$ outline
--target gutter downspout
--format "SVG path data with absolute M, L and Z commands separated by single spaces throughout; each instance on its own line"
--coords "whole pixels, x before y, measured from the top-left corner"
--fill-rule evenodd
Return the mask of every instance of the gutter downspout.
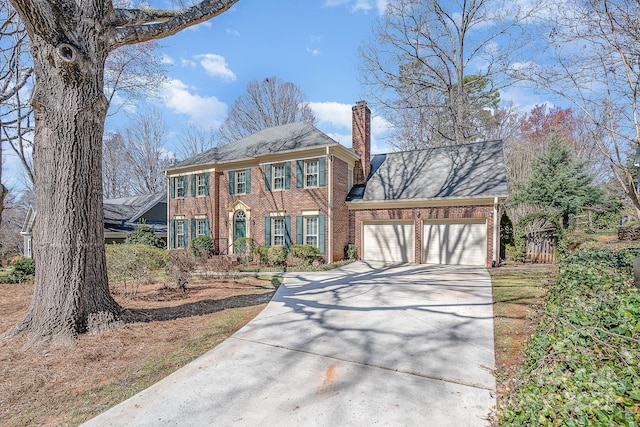
M 328 164 L 327 167 L 329 171 L 328 176 L 327 182 L 328 188 L 328 205 L 327 226 L 325 232 L 327 238 L 327 242 L 328 258 L 327 256 L 328 263 L 333 263 L 333 252 L 332 248 L 333 244 L 332 215 L 332 179 L 333 167 L 332 156 L 330 153 L 330 148 L 326 146 L 326 151 Z
M 493 223 L 494 234 L 493 239 L 493 259 L 492 266 L 498 266 L 499 262 L 499 253 L 498 253 L 500 233 L 499 234 L 498 203 L 498 197 L 494 197 Z

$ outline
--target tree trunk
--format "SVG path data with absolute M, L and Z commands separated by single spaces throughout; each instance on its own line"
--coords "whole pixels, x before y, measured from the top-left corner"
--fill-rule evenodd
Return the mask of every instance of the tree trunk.
M 121 309 L 109 293 L 104 246 L 102 191 L 102 138 L 107 105 L 103 90 L 103 65 L 108 51 L 95 34 L 99 26 L 79 20 L 78 28 L 72 35 L 76 46 L 65 43 L 54 45 L 31 33 L 36 82 L 32 97 L 36 122 L 34 154 L 35 185 L 37 214 L 34 230 L 34 255 L 36 266 L 34 297 L 24 317 L 7 335 L 25 332 L 34 339 L 69 339 L 82 332 L 109 327 L 119 320 Z

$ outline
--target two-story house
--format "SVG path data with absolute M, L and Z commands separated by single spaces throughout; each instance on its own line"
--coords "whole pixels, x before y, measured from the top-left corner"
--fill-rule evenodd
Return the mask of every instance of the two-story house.
M 370 111 L 365 102 L 360 100 L 353 108 L 353 147 L 347 148 L 307 123 L 294 123 L 266 129 L 230 144 L 215 148 L 183 161 L 167 171 L 169 199 L 169 248 L 186 248 L 194 237 L 206 235 L 214 239 L 217 251 L 233 254 L 233 242 L 242 237 L 252 238 L 259 245 L 309 244 L 317 246 L 328 262 L 343 259 L 345 245 L 356 244 L 358 258 L 396 262 L 417 262 L 489 265 L 498 260 L 500 206 L 507 194 L 506 177 L 501 141 L 370 156 Z

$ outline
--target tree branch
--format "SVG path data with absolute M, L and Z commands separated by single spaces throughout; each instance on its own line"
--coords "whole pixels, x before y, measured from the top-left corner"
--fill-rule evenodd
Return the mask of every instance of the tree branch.
M 124 27 L 136 25 L 145 24 L 156 22 L 164 22 L 188 11 L 188 9 L 171 10 L 150 8 L 140 9 L 115 9 L 113 17 L 109 23 L 115 27 Z
M 124 45 L 138 43 L 170 36 L 186 28 L 197 24 L 219 15 L 227 10 L 239 0 L 205 0 L 190 8 L 176 11 L 176 15 L 171 17 L 168 11 L 165 13 L 164 18 L 170 18 L 165 22 L 160 22 L 149 24 L 145 24 L 126 26 L 114 28 L 109 45 L 109 49 L 111 50 Z

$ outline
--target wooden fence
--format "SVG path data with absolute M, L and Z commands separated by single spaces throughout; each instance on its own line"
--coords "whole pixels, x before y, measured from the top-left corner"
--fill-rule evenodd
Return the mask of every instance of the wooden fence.
M 537 263 L 555 263 L 557 259 L 557 238 L 555 230 L 543 230 L 541 231 L 531 232 L 525 236 L 525 261 Z

